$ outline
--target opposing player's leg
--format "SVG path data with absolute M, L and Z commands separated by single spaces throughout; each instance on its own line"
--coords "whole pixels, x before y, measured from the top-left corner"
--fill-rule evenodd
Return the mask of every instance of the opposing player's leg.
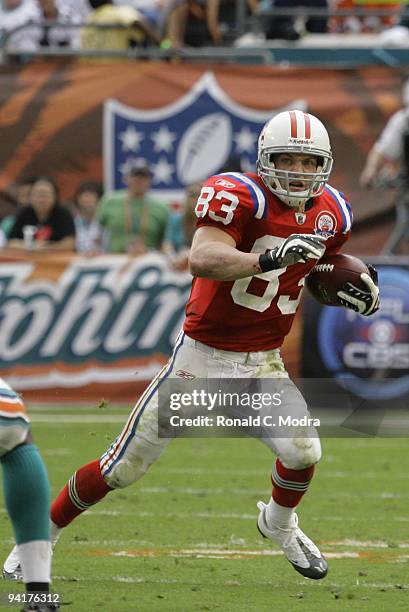
M 22 571 L 22 577 L 28 592 L 49 591 L 51 562 L 50 530 L 49 523 L 50 493 L 46 470 L 37 447 L 30 443 L 29 422 L 22 400 L 5 382 L 0 379 L 0 460 L 2 469 L 5 504 L 12 524 Z M 3 573 L 6 578 L 14 578 L 13 568 L 4 567 Z
M 110 491 L 128 486 L 140 479 L 159 457 L 170 441 L 170 438 L 159 438 L 158 433 L 158 392 L 162 383 L 168 378 L 175 377 L 179 371 L 188 371 L 197 377 L 206 377 L 209 367 L 207 354 L 197 351 L 185 341 L 185 335 L 181 334 L 178 339 L 171 359 L 146 389 L 132 411 L 123 430 L 99 460 L 93 461 L 83 466 L 76 471 L 51 505 L 51 532 L 52 544 L 56 543 L 62 530 L 78 516 L 105 497 Z M 16 546 L 7 559 L 6 563 L 10 571 L 19 564 Z
M 125 487 L 141 478 L 148 468 L 161 454 L 169 440 L 158 438 L 158 429 L 154 426 L 157 412 L 157 390 L 161 381 L 172 369 L 174 360 L 170 360 L 141 396 L 131 413 L 121 433 L 107 450 L 102 457 L 80 467 L 72 476 L 51 504 L 50 521 L 52 546 L 55 546 L 63 528 L 69 525 L 75 518 L 100 501 L 112 490 Z M 5 561 L 4 568 L 9 579 L 18 579 L 21 572 L 18 546 L 15 546 Z
M 298 519 L 295 510 L 308 489 L 314 473 L 315 465 L 321 459 L 321 446 L 315 427 L 290 427 L 280 428 L 279 437 L 262 438 L 263 442 L 269 446 L 277 456 L 272 475 L 272 494 L 268 504 L 259 501 L 258 506 L 260 511 L 257 524 L 260 534 L 274 541 L 278 544 L 294 568 L 304 576 L 313 579 L 320 579 L 326 576 L 328 569 L 327 563 L 316 545 L 298 528 Z M 279 410 L 280 414 L 297 419 L 310 416 L 304 398 L 289 378 L 280 381 L 284 401 Z

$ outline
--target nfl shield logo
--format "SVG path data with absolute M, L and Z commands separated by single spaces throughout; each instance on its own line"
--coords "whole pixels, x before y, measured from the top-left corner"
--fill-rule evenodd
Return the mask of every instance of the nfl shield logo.
M 262 111 L 245 107 L 230 99 L 220 87 L 212 73 L 208 72 L 196 83 L 188 93 L 175 102 L 159 109 L 142 110 L 126 106 L 115 100 L 108 100 L 104 107 L 103 143 L 105 190 L 119 189 L 124 187 L 123 177 L 139 157 L 148 162 L 153 172 L 152 189 L 164 200 L 179 197 L 183 192 L 185 186 L 205 179 L 219 171 L 231 156 L 239 157 L 246 171 L 254 170 L 257 157 L 257 140 L 262 127 L 273 115 L 285 108 Z M 307 109 L 304 100 L 290 101 L 286 108 Z
M 304 224 L 304 223 L 306 219 L 306 214 L 297 212 L 295 212 L 295 216 L 297 224 L 301 225 Z

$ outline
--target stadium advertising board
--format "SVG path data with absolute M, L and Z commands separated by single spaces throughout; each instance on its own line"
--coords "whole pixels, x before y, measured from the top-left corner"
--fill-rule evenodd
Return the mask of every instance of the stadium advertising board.
M 381 308 L 375 315 L 366 318 L 347 309 L 321 306 L 307 295 L 305 300 L 303 314 L 304 324 L 302 350 L 302 374 L 305 379 L 331 379 L 339 388 L 353 396 L 362 400 L 362 407 L 366 402 L 373 407 L 374 403 L 390 408 L 404 405 L 409 395 L 409 262 L 407 258 L 395 258 L 383 261 L 379 260 L 371 262 L 378 269 L 381 299 Z
M 135 259 L 124 256 L 107 256 L 92 258 L 71 257 L 54 254 L 51 259 L 33 255 L 31 261 L 14 259 L 0 264 L 0 374 L 17 390 L 32 399 L 56 399 L 56 393 L 59 401 L 107 398 L 132 399 L 158 371 L 169 355 L 182 323 L 191 279 L 189 274 L 171 271 L 164 258 L 158 255 L 149 255 Z

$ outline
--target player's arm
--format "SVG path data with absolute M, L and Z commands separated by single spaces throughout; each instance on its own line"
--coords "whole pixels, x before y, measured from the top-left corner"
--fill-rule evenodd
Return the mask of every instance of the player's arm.
M 398 161 L 390 159 L 374 146 L 368 156 L 366 164 L 360 178 L 360 182 L 363 187 L 368 188 L 373 187 L 376 182 L 376 179 L 381 175 L 383 179 L 387 178 L 391 179 L 395 177 L 399 170 L 399 165 Z
M 198 228 L 194 235 L 189 257 L 189 265 L 190 271 L 193 276 L 225 281 L 235 280 L 246 277 L 255 275 L 261 272 L 259 261 L 259 254 L 255 253 L 246 253 L 239 251 L 236 247 L 236 243 L 232 236 L 220 229 L 209 226 L 203 226 Z
M 406 128 L 407 117 L 404 112 L 398 110 L 389 120 L 381 134 L 380 138 L 376 141 L 368 155 L 365 167 L 360 178 L 361 185 L 364 187 L 372 187 L 376 179 L 380 174 L 386 178 L 394 178 L 399 171 L 400 163 L 402 135 Z
M 231 281 L 286 267 L 298 263 L 305 263 L 312 259 L 319 259 L 325 253 L 325 239 L 319 236 L 296 234 L 290 235 L 280 246 L 261 254 L 255 253 L 246 253 L 237 249 L 235 240 L 230 234 L 217 228 L 209 226 L 202 226 L 195 232 L 189 258 L 190 273 L 194 276 L 224 281 Z

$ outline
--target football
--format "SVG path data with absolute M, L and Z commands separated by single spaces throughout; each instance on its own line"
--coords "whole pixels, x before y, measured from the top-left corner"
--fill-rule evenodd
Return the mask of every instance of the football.
M 363 272 L 369 274 L 369 270 L 363 261 L 353 256 L 344 254 L 337 254 L 326 257 L 324 256 L 308 275 L 306 281 L 306 285 L 309 291 L 318 302 L 324 305 L 333 306 L 339 306 L 337 292 L 342 289 L 346 282 L 350 282 L 359 288 L 367 290 L 367 288 L 360 278 Z
M 229 116 L 221 112 L 209 114 L 195 121 L 186 131 L 181 140 L 178 148 L 176 162 L 178 179 L 186 185 L 202 180 L 204 176 L 209 176 L 217 172 L 228 158 L 232 136 L 232 125 Z

